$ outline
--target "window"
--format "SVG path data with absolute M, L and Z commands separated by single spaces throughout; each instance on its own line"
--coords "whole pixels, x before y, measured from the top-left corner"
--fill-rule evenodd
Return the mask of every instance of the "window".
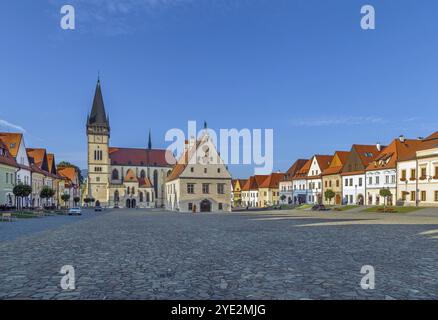
M 372 177 L 369 177 L 369 183 L 367 184 L 372 185 Z
M 221 169 L 219 167 L 217 170 L 217 173 L 220 173 L 221 171 Z
M 438 166 L 435 166 L 435 172 L 434 179 L 438 179 Z
M 348 186 L 348 179 L 345 179 L 345 186 Z
M 190 170 L 193 174 L 194 171 L 194 168 L 192 167 L 191 166 Z
M 402 169 L 401 176 L 401 181 L 406 181 L 407 173 L 405 169 L 403 171 Z
M 202 188 L 203 194 L 209 194 L 209 184 L 205 183 L 203 185 L 202 183 Z
M 144 179 L 146 176 L 146 174 L 144 170 L 141 170 L 140 177 L 140 178 Z
M 206 175 L 207 171 L 207 168 L 204 168 L 204 172 Z
M 188 209 L 189 211 L 193 211 L 193 203 L 188 203 Z
M 119 173 L 117 169 L 114 169 L 112 172 L 112 179 L 114 180 L 118 180 L 119 178 Z
M 380 182 L 380 177 L 378 176 L 375 177 L 376 184 L 379 184 Z
M 411 194 L 410 201 L 416 201 L 416 191 L 412 191 Z
M 190 194 L 194 194 L 194 185 L 193 183 L 189 183 L 188 185 L 187 183 L 187 193 Z
M 363 178 L 359 178 L 359 187 L 362 187 L 363 182 Z
M 340 181 L 338 180 L 336 180 L 336 187 L 339 187 L 340 185 Z
M 411 169 L 410 178 L 410 180 L 416 180 L 416 171 L 415 169 Z
M 421 191 L 421 201 L 426 201 L 426 191 Z
M 217 190 L 218 194 L 224 194 L 225 192 L 224 193 L 225 185 L 223 184 L 218 184 L 217 186 Z M 265 194 L 266 196 L 266 193 Z
M 102 172 L 102 167 L 95 167 L 95 172 Z
M 406 201 L 406 193 L 404 190 L 401 194 L 401 197 L 402 201 Z
M 425 179 L 427 175 L 426 172 L 426 167 L 422 167 L 421 170 L 421 178 L 424 179 Z
M 385 177 L 385 183 L 388 184 L 389 184 L 390 178 L 389 174 L 388 176 L 387 174 Z
M 222 211 L 223 209 L 223 204 L 222 203 L 218 203 L 218 209 Z
M 438 191 L 435 191 L 435 202 L 438 202 Z
M 350 181 L 350 186 L 353 186 L 353 178 L 351 178 Z

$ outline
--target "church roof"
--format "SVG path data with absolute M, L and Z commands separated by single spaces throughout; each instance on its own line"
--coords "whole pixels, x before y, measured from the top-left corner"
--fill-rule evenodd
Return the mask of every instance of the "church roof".
M 10 154 L 15 158 L 17 155 L 21 141 L 23 137 L 23 134 L 19 133 L 7 133 L 1 132 L 0 135 L 0 139 L 2 139 Z
M 18 167 L 18 165 L 15 159 L 10 153 L 6 145 L 0 137 L 0 149 L 2 149 L 2 151 L 0 154 L 0 164 L 4 164 L 9 166 Z
M 97 126 L 109 128 L 109 123 L 105 110 L 103 98 L 101 90 L 100 80 L 98 80 L 95 91 L 95 95 L 94 98 L 91 112 L 89 116 L 87 125 L 90 126 Z
M 170 151 L 158 149 L 125 148 L 111 147 L 109 149 L 109 154 L 111 165 L 122 165 L 145 166 L 172 167 L 172 163 L 169 164 L 166 159 L 166 153 L 168 158 L 169 159 L 174 160 L 174 158 Z

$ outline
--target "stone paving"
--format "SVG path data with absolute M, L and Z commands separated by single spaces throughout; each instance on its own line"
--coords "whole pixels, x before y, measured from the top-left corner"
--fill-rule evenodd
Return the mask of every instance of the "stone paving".
M 288 211 L 222 214 L 182 214 L 140 210 L 115 210 L 96 215 L 92 218 L 72 219 L 43 231 L 24 232 L 0 241 L 0 299 L 438 299 L 438 292 L 438 211 L 393 215 L 362 213 L 314 213 L 306 211 Z M 60 286 L 62 265 L 74 265 L 76 276 L 76 290 L 64 291 Z M 363 265 L 373 265 L 376 271 L 375 290 L 363 290 L 359 284 L 363 276 L 360 272 Z M 13 224 L 0 224 L 0 233 L 6 232 L 5 228 L 14 228 Z

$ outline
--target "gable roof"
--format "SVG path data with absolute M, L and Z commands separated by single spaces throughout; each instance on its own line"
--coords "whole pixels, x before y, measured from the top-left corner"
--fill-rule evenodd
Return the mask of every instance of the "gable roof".
M 424 145 L 422 140 L 414 139 L 405 139 L 397 138 L 392 141 L 390 145 L 383 149 L 381 153 L 374 159 L 370 162 L 366 169 L 366 171 L 383 169 L 396 168 L 397 162 L 402 161 L 414 159 L 416 155 L 416 151 L 418 151 L 421 146 Z
M 169 159 L 174 159 L 174 158 L 170 151 L 158 149 L 151 149 L 129 148 L 123 148 L 109 147 L 109 156 L 111 165 L 122 165 L 145 166 L 169 167 L 173 166 L 167 162 L 166 157 L 166 153 Z
M 59 175 L 62 177 L 66 178 L 72 182 L 74 182 L 76 179 L 77 173 L 75 168 L 73 167 L 62 167 L 57 169 Z
M 48 167 L 47 154 L 45 149 L 39 148 L 27 148 L 26 151 L 32 168 L 36 167 L 44 171 L 44 173 L 48 173 Z M 39 170 L 35 170 L 38 171 L 39 173 Z
M 51 153 L 49 153 L 47 154 L 48 168 L 48 172 L 55 175 L 57 174 L 57 170 L 55 162 L 55 155 Z
M 244 185 L 247 181 L 247 179 L 232 179 L 232 183 L 233 189 L 234 190 L 237 184 L 238 182 L 241 189 L 242 189 Z
M 319 169 L 320 167 L 321 172 L 325 170 L 330 164 L 333 158 L 333 155 L 316 155 L 314 156 L 318 163 Z
M 0 156 L 0 164 L 2 164 L 18 168 L 18 165 L 15 159 L 10 153 L 6 145 L 0 137 L 0 151 L 1 149 Z
M 283 179 L 284 175 L 284 173 L 273 173 L 267 177 L 259 186 L 259 188 L 278 188 L 279 186 L 279 182 Z
M 170 174 L 167 178 L 166 181 L 171 181 L 179 178 L 179 176 L 183 173 L 189 162 L 193 154 L 194 154 L 201 143 L 201 140 L 196 141 L 192 146 L 188 146 L 189 141 L 185 140 L 186 147 L 181 156 L 178 160 L 176 164 L 173 168 Z
M 244 186 L 242 187 L 242 191 L 245 191 L 258 190 L 260 185 L 270 176 L 266 175 L 254 175 L 256 176 L 251 176 L 246 182 Z
M 285 181 L 291 181 L 292 179 L 299 170 L 305 165 L 308 160 L 309 159 L 297 159 L 293 164 L 286 172 L 282 180 Z
M 347 161 L 350 152 L 346 151 L 336 151 L 331 161 L 329 166 L 324 170 L 323 169 L 322 175 L 330 175 L 337 174 L 341 172 L 344 166 Z M 335 160 L 339 158 L 340 165 L 335 165 Z
M 311 166 L 313 157 L 312 159 L 307 160 L 307 161 L 296 173 L 292 179 L 293 180 L 305 179 L 306 178 Z
M 0 133 L 0 139 L 2 139 L 10 154 L 15 158 L 17 156 L 20 144 L 23 137 L 23 134 L 19 133 L 2 133 L 4 132 Z

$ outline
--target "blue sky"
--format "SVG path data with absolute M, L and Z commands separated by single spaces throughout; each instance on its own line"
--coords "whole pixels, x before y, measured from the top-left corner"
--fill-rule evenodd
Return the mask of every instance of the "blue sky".
M 186 130 L 187 120 L 208 121 L 210 128 L 274 128 L 274 170 L 286 170 L 295 159 L 350 149 L 352 143 L 387 143 L 400 133 L 410 137 L 424 136 L 437 129 L 438 103 L 438 18 L 438 1 L 391 0 L 383 1 L 331 0 L 137 0 L 115 1 L 98 0 L 42 1 L 21 0 L 0 2 L 0 131 L 24 130 L 28 146 L 46 148 L 57 155 L 57 160 L 68 160 L 86 168 L 85 120 L 91 106 L 98 69 L 101 75 L 104 98 L 112 129 L 111 144 L 115 146 L 137 147 L 146 146 L 148 130 L 152 129 L 154 147 L 165 147 L 164 134 L 170 127 Z M 76 31 L 64 31 L 59 27 L 61 6 L 68 3 L 76 7 Z M 376 30 L 365 31 L 360 28 L 360 7 L 365 4 L 373 4 L 376 10 Z M 251 166 L 231 166 L 232 174 L 245 177 L 254 171 Z

